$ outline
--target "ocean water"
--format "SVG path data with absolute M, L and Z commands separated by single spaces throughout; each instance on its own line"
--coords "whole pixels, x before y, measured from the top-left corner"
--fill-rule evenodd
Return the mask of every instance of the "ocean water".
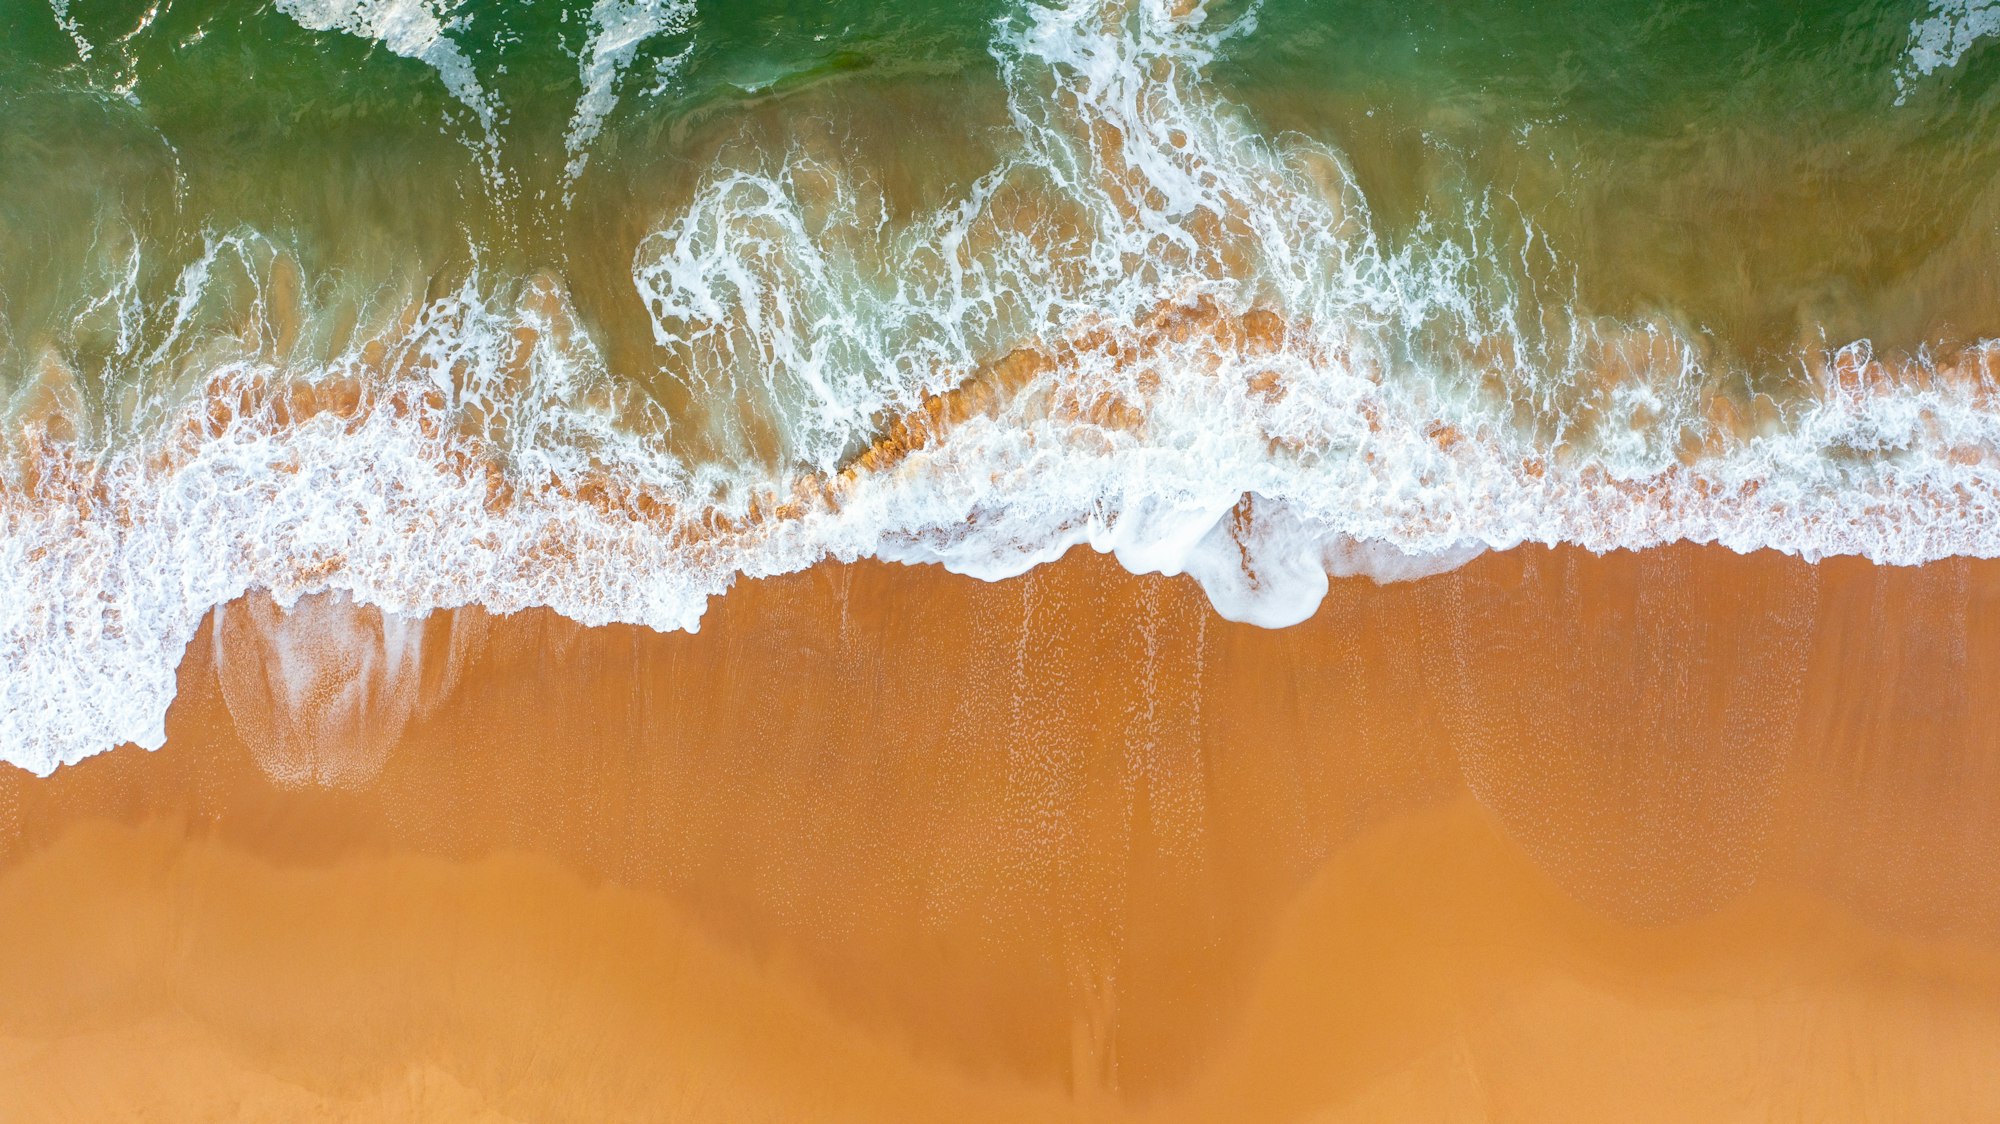
M 1191 573 L 1225 617 L 1279 627 L 1311 615 L 1333 576 L 1418 577 L 1524 541 L 1628 549 L 1682 540 L 1901 564 L 2000 553 L 1999 6 L 1970 0 L 1831 5 L 1179 0 L 798 5 L 761 0 L 127 2 L 0 0 L 0 757 L 38 773 L 126 742 L 159 746 L 181 656 L 208 611 L 258 587 L 284 605 L 326 591 L 385 610 L 384 637 L 433 608 L 546 606 L 577 621 L 691 630 L 734 580 L 870 556 L 1002 578 L 1086 543 L 1136 572 Z

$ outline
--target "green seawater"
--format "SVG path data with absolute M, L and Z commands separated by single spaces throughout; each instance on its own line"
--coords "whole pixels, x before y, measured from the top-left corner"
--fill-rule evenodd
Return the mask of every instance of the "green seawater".
M 615 101 L 586 145 L 570 145 L 593 35 L 616 2 L 408 3 L 434 17 L 492 109 L 486 124 L 429 61 L 267 4 L 185 0 L 0 0 L 0 386 L 24 387 L 50 353 L 69 363 L 88 409 L 111 431 L 158 387 L 114 384 L 182 379 L 217 352 L 158 371 L 129 361 L 233 321 L 268 281 L 255 262 L 215 269 L 192 316 L 167 317 L 187 267 L 215 237 L 250 232 L 293 260 L 315 307 L 350 309 L 312 322 L 304 350 L 337 351 L 374 308 L 449 290 L 467 275 L 561 278 L 618 374 L 679 412 L 699 407 L 652 334 L 628 275 L 635 246 L 684 206 L 705 174 L 749 149 L 784 155 L 807 138 L 883 194 L 890 221 L 947 204 L 1014 146 L 994 39 L 1021 3 L 699 2 L 636 39 L 608 88 Z M 1445 239 L 1469 248 L 1471 274 L 1511 296 L 1524 337 L 1559 340 L 1583 322 L 1664 323 L 1699 344 L 1714 378 L 1770 390 L 1795 377 L 1801 350 L 1868 339 L 1881 354 L 1947 349 L 2000 333 L 1995 257 L 2000 251 L 2000 58 L 1978 5 L 1329 0 L 1216 0 L 1208 25 L 1239 24 L 1202 76 L 1218 104 L 1270 137 L 1299 133 L 1341 154 L 1366 199 L 1374 232 L 1391 251 Z M 1924 73 L 1921 34 L 1927 20 L 1964 45 Z M 334 3 L 321 8 L 362 19 L 390 5 Z

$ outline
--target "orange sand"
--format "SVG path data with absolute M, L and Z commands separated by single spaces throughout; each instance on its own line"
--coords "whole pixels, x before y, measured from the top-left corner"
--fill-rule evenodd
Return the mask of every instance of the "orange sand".
M 1277 633 L 1218 621 L 1187 582 L 1130 576 L 1087 554 L 998 585 L 887 565 L 828 566 L 732 591 L 692 637 L 464 611 L 406 627 L 327 599 L 284 614 L 255 599 L 213 616 L 184 663 L 165 750 L 105 754 L 46 779 L 0 770 L 0 1119 L 1036 1120 L 1491 1120 L 1980 1119 L 2000 1107 L 2000 690 L 2000 563 L 1953 562 L 1907 571 L 1684 547 L 1625 556 L 1524 548 L 1407 586 L 1340 582 L 1314 621 Z

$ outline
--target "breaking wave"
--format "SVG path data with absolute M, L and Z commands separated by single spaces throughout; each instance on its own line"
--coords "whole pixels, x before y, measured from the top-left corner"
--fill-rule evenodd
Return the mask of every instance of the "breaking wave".
M 757 150 L 709 171 L 692 200 L 636 245 L 631 276 L 655 341 L 701 410 L 673 415 L 607 360 L 559 277 L 473 273 L 451 293 L 372 294 L 330 355 L 302 345 L 333 296 L 254 231 L 213 236 L 166 305 L 144 305 L 131 268 L 102 300 L 132 321 L 113 382 L 187 390 L 149 400 L 121 442 L 79 434 L 75 365 L 52 353 L 15 403 L 0 523 L 0 754 L 38 773 L 125 742 L 160 746 L 180 656 L 208 611 L 258 587 L 285 604 L 328 590 L 401 616 L 475 602 L 499 612 L 544 605 L 581 622 L 696 629 L 708 600 L 736 581 L 865 555 L 1000 579 L 1087 543 L 1135 571 L 1192 574 L 1226 617 L 1279 627 L 1311 615 L 1333 576 L 1419 577 L 1525 541 L 1630 549 L 1681 539 L 1898 563 L 2000 551 L 2000 343 L 1948 355 L 1879 359 L 1864 341 L 1801 353 L 1791 394 L 1744 394 L 1671 324 L 1551 319 L 1493 260 L 1478 221 L 1440 222 L 1418 249 L 1389 250 L 1339 152 L 1299 136 L 1266 137 L 1209 85 L 1205 68 L 1229 39 L 1254 32 L 1256 9 L 1225 23 L 1196 3 L 1079 1 L 1023 7 L 995 29 L 1013 139 L 1000 163 L 938 210 L 894 220 L 878 188 L 844 172 L 836 149 Z M 622 19 L 657 28 L 663 11 L 609 1 L 582 69 L 617 81 Z M 385 24 L 382 9 L 348 5 L 323 16 L 430 51 L 429 24 Z M 242 314 L 224 330 L 201 315 L 203 296 L 231 271 L 253 278 Z M 578 109 L 573 148 L 603 119 Z

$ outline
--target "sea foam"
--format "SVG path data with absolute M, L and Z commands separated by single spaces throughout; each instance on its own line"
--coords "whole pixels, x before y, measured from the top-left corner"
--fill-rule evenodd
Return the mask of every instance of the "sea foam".
M 1982 39 L 2000 34 L 2000 3 L 1995 0 L 1931 0 L 1928 15 L 1912 22 L 1904 63 L 1895 76 L 1898 105 L 1905 102 L 1917 83 L 1939 70 L 1953 68 Z
M 655 37 L 688 33 L 696 12 L 693 0 L 595 0 L 588 19 L 588 39 L 579 57 L 579 77 L 583 87 L 564 140 L 569 159 L 565 167 L 566 190 L 571 192 L 587 166 L 590 148 L 618 101 L 618 87 L 641 44 Z M 657 83 L 669 83 L 692 51 L 691 44 L 663 60 L 655 75 Z
M 302 362 L 251 340 L 236 356 L 178 341 L 211 271 L 189 267 L 173 309 L 134 313 L 168 342 L 129 350 L 135 365 L 163 355 L 198 374 L 193 391 L 158 407 L 132 441 L 73 438 L 57 412 L 24 420 L 0 503 L 0 754 L 38 773 L 125 742 L 160 746 L 179 659 L 205 614 L 257 587 L 283 605 L 331 590 L 399 617 L 475 602 L 500 613 L 542 605 L 578 621 L 690 630 L 733 581 L 870 556 L 1004 579 L 1086 543 L 1135 571 L 1192 575 L 1225 617 L 1278 627 L 1311 615 L 1333 576 L 1415 578 L 1524 541 L 1633 549 L 1681 539 L 1902 564 L 2000 551 L 2000 346 L 1887 362 L 1862 343 L 1799 357 L 1810 377 L 1790 400 L 1733 401 L 1713 392 L 1697 347 L 1664 325 L 1581 321 L 1555 344 L 1525 328 L 1520 299 L 1481 267 L 1480 246 L 1438 237 L 1419 250 L 1386 250 L 1339 153 L 1301 137 L 1266 138 L 1207 83 L 1206 65 L 1256 14 L 1215 27 L 1200 6 L 1082 0 L 1055 8 L 1028 3 L 996 27 L 994 51 L 1017 140 L 992 170 L 940 209 L 892 224 L 878 192 L 821 151 L 755 151 L 721 166 L 635 250 L 631 278 L 658 342 L 710 416 L 670 417 L 609 368 L 556 277 L 469 276 L 454 293 L 413 298 L 333 358 Z M 780 435 L 783 468 L 727 452 L 760 423 Z M 689 427 L 713 429 L 714 460 L 680 453 Z M 284 674 L 316 675 L 327 658 L 303 641 Z M 212 239 L 206 260 L 258 245 L 251 235 Z M 291 771 L 321 768 L 310 755 L 272 758 Z

